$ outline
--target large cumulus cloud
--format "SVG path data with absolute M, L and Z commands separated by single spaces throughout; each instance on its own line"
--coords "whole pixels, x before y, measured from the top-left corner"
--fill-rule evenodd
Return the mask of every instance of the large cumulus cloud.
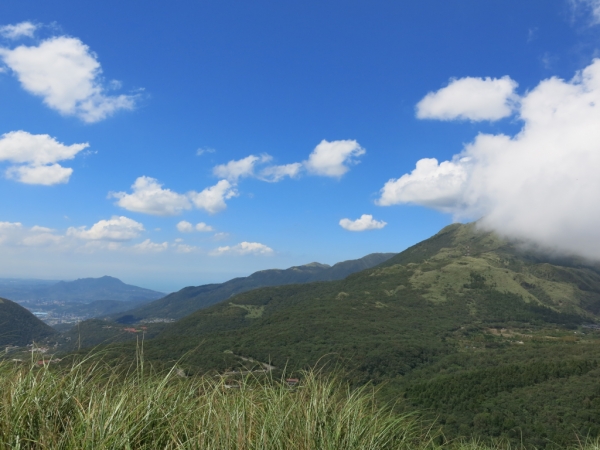
M 483 217 L 480 224 L 510 237 L 530 240 L 546 247 L 595 259 L 600 259 L 600 59 L 596 60 L 568 81 L 554 77 L 542 81 L 532 90 L 519 99 L 517 115 L 524 125 L 515 136 L 480 134 L 450 161 L 439 162 L 434 159 L 421 159 L 413 172 L 388 181 L 382 189 L 378 204 L 389 205 L 407 203 L 419 204 L 454 214 L 457 219 Z

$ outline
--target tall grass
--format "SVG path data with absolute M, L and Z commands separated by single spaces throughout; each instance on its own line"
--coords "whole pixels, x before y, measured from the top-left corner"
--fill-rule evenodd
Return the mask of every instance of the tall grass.
M 390 409 L 376 405 L 372 390 L 367 387 L 353 390 L 334 376 L 309 371 L 303 374 L 299 385 L 292 388 L 283 381 L 264 376 L 260 378 L 250 375 L 238 380 L 234 389 L 223 378 L 210 376 L 182 378 L 176 368 L 162 375 L 140 365 L 124 373 L 89 359 L 65 368 L 30 365 L 26 367 L 0 361 L 0 449 L 229 449 L 342 450 L 346 449 L 521 450 L 525 447 L 501 441 L 495 444 L 467 440 L 435 445 L 440 439 L 413 416 L 395 414 Z M 572 449 L 587 450 L 600 450 L 600 440 L 585 439 Z
M 372 391 L 367 388 L 352 390 L 332 376 L 319 376 L 313 372 L 305 372 L 298 387 L 290 388 L 286 383 L 265 377 L 259 379 L 248 375 L 236 388 L 227 388 L 224 380 L 218 377 L 180 378 L 176 370 L 160 375 L 140 366 L 124 374 L 97 363 L 88 363 L 74 364 L 66 369 L 44 367 L 16 367 L 6 363 L 0 364 L 0 449 L 283 449 L 399 449 L 422 448 L 424 436 L 414 417 L 397 415 L 375 404 Z

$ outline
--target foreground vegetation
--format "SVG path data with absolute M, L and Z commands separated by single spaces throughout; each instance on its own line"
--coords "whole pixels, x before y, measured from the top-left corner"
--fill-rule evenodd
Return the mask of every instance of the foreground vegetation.
M 481 450 L 527 448 L 532 446 L 511 445 L 507 442 L 485 443 L 474 440 L 456 440 L 448 443 L 434 425 L 422 421 L 414 414 L 399 414 L 392 409 L 377 404 L 372 388 L 351 389 L 334 376 L 320 374 L 313 371 L 304 372 L 298 384 L 291 386 L 284 380 L 249 375 L 244 377 L 187 377 L 177 368 L 162 374 L 144 368 L 141 362 L 127 371 L 115 370 L 92 358 L 65 368 L 47 365 L 16 365 L 6 362 L 0 363 L 0 449 L 308 449 L 382 449 Z M 599 442 L 574 437 L 573 449 L 599 450 Z
M 276 379 L 285 371 L 295 373 L 320 365 L 342 368 L 345 379 L 353 387 L 371 385 L 377 388 L 376 400 L 394 407 L 396 412 L 417 414 L 438 425 L 446 439 L 455 441 L 466 436 L 487 444 L 499 440 L 539 448 L 565 448 L 576 443 L 576 436 L 600 437 L 600 266 L 572 259 L 561 260 L 532 251 L 524 251 L 520 245 L 503 240 L 490 233 L 481 233 L 472 225 L 455 224 L 374 268 L 350 276 L 340 281 L 263 288 L 240 294 L 167 325 L 145 344 L 145 357 L 157 367 L 168 368 L 177 362 L 187 374 L 197 376 L 243 370 L 252 364 L 257 373 L 269 365 Z M 136 349 L 135 342 L 108 345 L 103 349 L 106 361 L 134 360 Z M 83 326 L 77 342 L 85 342 L 86 330 Z
M 4 363 L 0 368 L 0 448 L 63 449 L 85 448 L 112 449 L 174 449 L 376 449 L 415 448 L 427 441 L 413 416 L 392 414 L 391 410 L 377 407 L 368 388 L 351 391 L 331 377 L 321 378 L 310 372 L 305 373 L 299 385 L 295 386 L 268 378 L 260 380 L 252 376 L 235 380 L 210 376 L 187 378 L 177 368 L 161 375 L 145 369 L 142 364 L 127 373 L 121 373 L 90 360 L 63 369 L 31 366 L 25 367 Z

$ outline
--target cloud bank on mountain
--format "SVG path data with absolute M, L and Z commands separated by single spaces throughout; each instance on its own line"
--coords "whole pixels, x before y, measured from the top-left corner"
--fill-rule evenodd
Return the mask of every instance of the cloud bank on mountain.
M 513 136 L 501 134 L 480 134 L 449 161 L 440 162 L 431 158 L 420 159 L 412 172 L 388 181 L 382 189 L 378 204 L 384 206 L 396 204 L 418 204 L 453 214 L 457 220 L 481 218 L 480 225 L 509 237 L 530 240 L 545 247 L 594 259 L 600 259 L 600 176 L 600 59 L 596 59 L 569 81 L 554 77 L 542 81 L 518 100 L 517 118 L 523 123 L 521 130 Z

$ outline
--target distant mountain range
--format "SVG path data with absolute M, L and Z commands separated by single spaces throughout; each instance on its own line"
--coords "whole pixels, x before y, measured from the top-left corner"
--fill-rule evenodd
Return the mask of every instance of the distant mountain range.
M 58 301 L 82 303 L 89 303 L 101 300 L 108 300 L 126 302 L 150 301 L 165 296 L 163 293 L 126 284 L 116 278 L 108 276 L 97 278 L 84 278 L 73 281 L 54 281 L 32 280 L 0 279 L 0 296 L 8 298 L 18 302 L 27 302 Z
M 378 386 L 376 395 L 408 413 L 421 411 L 442 427 L 445 436 L 452 439 L 468 435 L 476 439 L 494 437 L 537 448 L 567 448 L 574 435 L 597 437 L 600 429 L 600 272 L 600 265 L 574 258 L 559 258 L 478 229 L 476 224 L 453 224 L 437 234 L 376 266 L 335 281 L 259 288 L 234 295 L 172 323 L 144 343 L 144 358 L 154 365 L 168 367 L 175 363 L 188 373 L 240 373 L 266 362 L 276 367 L 275 376 L 282 376 L 282 369 L 301 378 L 301 369 L 324 365 L 342 370 L 353 385 L 371 383 Z M 196 308 L 216 299 L 209 294 L 226 286 L 188 288 L 154 303 L 165 307 L 190 300 Z M 310 273 L 309 280 L 321 266 L 311 265 L 277 272 L 265 271 L 252 275 L 265 282 L 285 279 L 283 274 Z M 127 360 L 135 359 L 136 345 L 123 342 L 105 349 L 106 353 Z M 237 280 L 232 280 L 226 295 L 235 294 Z
M 179 291 L 121 314 L 110 317 L 121 323 L 134 323 L 146 319 L 180 319 L 200 309 L 210 306 L 237 294 L 261 287 L 274 286 L 322 281 L 340 280 L 353 273 L 373 267 L 393 257 L 396 253 L 373 253 L 359 259 L 340 262 L 332 266 L 315 262 L 286 269 L 271 269 L 256 272 L 247 277 L 236 278 L 220 284 L 210 284 L 194 287 L 187 287 Z
M 23 346 L 31 343 L 34 341 L 38 342 L 58 334 L 55 330 L 41 321 L 26 309 L 16 303 L 0 297 L 0 346 L 6 346 L 10 345 L 19 346 Z

